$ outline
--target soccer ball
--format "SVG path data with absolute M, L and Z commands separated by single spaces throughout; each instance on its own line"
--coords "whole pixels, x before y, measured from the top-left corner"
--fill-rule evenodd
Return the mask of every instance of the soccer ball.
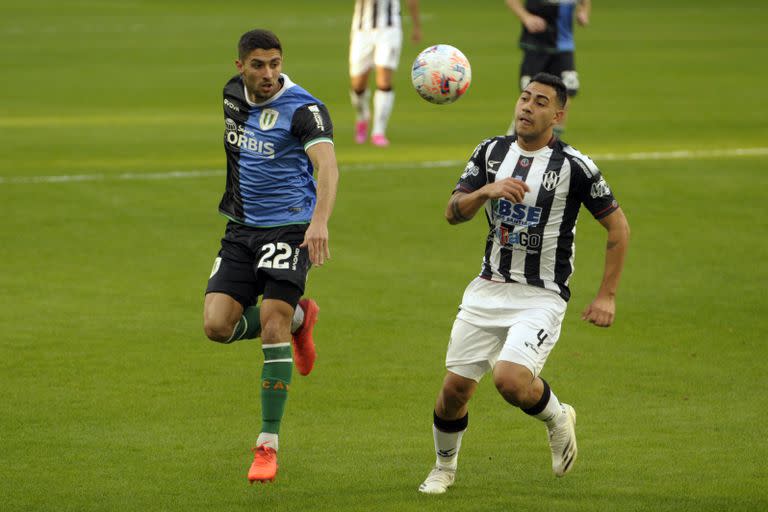
M 467 91 L 471 82 L 471 69 L 469 61 L 461 51 L 451 45 L 439 44 L 425 49 L 417 56 L 412 65 L 411 78 L 413 87 L 420 96 L 431 103 L 440 104 L 453 103 Z

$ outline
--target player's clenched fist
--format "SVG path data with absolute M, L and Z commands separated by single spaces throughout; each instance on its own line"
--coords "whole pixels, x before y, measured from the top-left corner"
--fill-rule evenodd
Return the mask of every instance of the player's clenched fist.
M 523 180 L 509 177 L 495 182 L 491 184 L 487 185 L 488 189 L 487 191 L 489 199 L 494 199 L 503 198 L 518 203 L 522 202 L 526 192 L 530 191 L 529 187 Z

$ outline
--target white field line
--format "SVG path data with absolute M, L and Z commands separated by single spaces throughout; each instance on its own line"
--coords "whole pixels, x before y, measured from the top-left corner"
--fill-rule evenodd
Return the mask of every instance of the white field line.
M 100 174 L 50 175 L 0 177 L 0 184 L 25 184 L 109 181 L 126 181 L 184 179 L 202 177 L 219 176 L 224 174 L 224 170 L 191 170 L 150 173 L 127 172 L 114 175 L 110 174 Z M 590 155 L 598 164 L 602 161 L 638 161 L 688 159 L 705 159 L 731 157 L 768 156 L 768 147 L 756 147 L 713 150 L 681 150 L 662 152 L 607 153 Z M 403 162 L 391 162 L 364 164 L 352 164 L 340 165 L 340 171 L 370 171 L 409 168 L 419 169 L 446 168 L 454 167 L 459 169 L 467 163 L 462 160 L 440 160 L 438 161 Z

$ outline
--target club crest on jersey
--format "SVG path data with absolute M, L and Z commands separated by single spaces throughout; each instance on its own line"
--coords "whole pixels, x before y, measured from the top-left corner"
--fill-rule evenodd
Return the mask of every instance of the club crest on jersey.
M 542 186 L 548 191 L 552 191 L 557 187 L 560 182 L 560 178 L 559 174 L 555 171 L 548 171 L 543 175 L 542 182 Z
M 277 121 L 279 114 L 279 112 L 273 109 L 264 109 L 261 113 L 259 117 L 259 125 L 261 130 L 268 130 L 274 127 Z
M 527 168 L 530 164 L 531 163 L 529 158 L 525 157 L 522 157 L 520 160 L 520 166 L 524 168 Z

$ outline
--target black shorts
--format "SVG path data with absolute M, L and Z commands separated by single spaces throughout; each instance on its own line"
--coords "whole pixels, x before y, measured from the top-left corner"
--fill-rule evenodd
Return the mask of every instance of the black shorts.
M 552 53 L 530 50 L 524 50 L 524 55 L 520 70 L 520 87 L 522 91 L 527 85 L 531 78 L 540 72 L 544 72 L 552 74 L 562 78 L 568 90 L 568 96 L 575 96 L 579 89 L 578 75 L 575 68 L 575 58 L 573 52 L 564 52 Z
M 245 308 L 256 304 L 258 297 L 283 300 L 295 308 L 305 289 L 307 275 L 311 265 L 307 247 L 300 248 L 308 224 L 283 226 L 272 228 L 257 228 L 229 222 L 208 282 L 206 293 L 217 292 L 226 294 L 234 298 Z

